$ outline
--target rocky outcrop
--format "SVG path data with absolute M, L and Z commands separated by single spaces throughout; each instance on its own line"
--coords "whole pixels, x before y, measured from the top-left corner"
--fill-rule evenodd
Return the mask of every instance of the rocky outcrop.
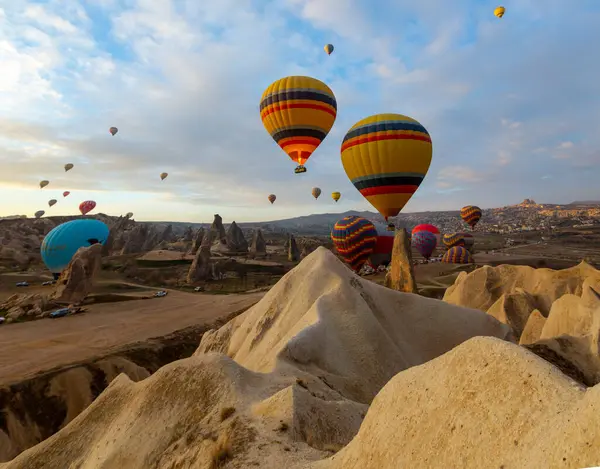
M 77 304 L 81 303 L 92 290 L 96 274 L 100 268 L 101 260 L 102 244 L 95 244 L 88 247 L 82 247 L 75 253 L 68 266 L 63 272 L 57 282 L 55 291 L 50 298 L 57 303 Z
M 418 293 L 414 272 L 411 249 L 411 243 L 406 229 L 402 228 L 397 230 L 395 235 L 392 252 L 391 267 L 386 275 L 385 282 L 385 286 L 394 290 L 405 292 L 414 293 Z
M 227 241 L 227 234 L 223 225 L 222 218 L 219 214 L 215 214 L 213 222 L 211 226 L 208 231 L 212 240 L 211 251 L 223 254 L 228 252 Z
M 194 259 L 187 274 L 187 283 L 191 284 L 212 278 L 211 253 L 211 249 L 215 242 L 219 241 L 216 237 L 220 236 L 224 229 L 221 231 L 222 227 L 222 220 L 219 215 L 215 215 L 215 219 L 210 229 L 205 233 L 200 246 L 197 251 Z
M 290 234 L 288 240 L 288 261 L 293 262 L 298 261 L 300 258 L 300 252 L 297 245 L 296 240 L 294 236 Z
M 163 231 L 160 236 L 158 241 L 159 243 L 164 242 L 171 243 L 169 242 L 174 242 L 176 239 L 175 234 L 174 234 L 172 225 L 169 224 Z
M 266 245 L 261 228 L 254 231 L 254 232 L 251 244 L 249 251 L 249 257 L 253 258 L 257 258 L 266 257 L 267 253 Z
M 36 294 L 29 294 L 25 295 L 21 294 L 14 294 L 1 304 L 0 302 L 0 311 L 4 311 L 6 312 L 1 314 L 8 323 L 20 320 L 40 318 L 43 317 L 49 306 L 49 300 L 46 295 Z
M 143 252 L 148 236 L 149 229 L 149 225 L 143 224 L 139 224 L 135 226 L 135 227 L 126 238 L 125 242 L 120 254 L 122 255 L 139 253 Z
M 227 231 L 226 241 L 228 252 L 232 254 L 240 254 L 248 252 L 248 243 L 244 236 L 243 232 L 236 223 L 234 220 Z
M 187 243 L 192 242 L 194 238 L 194 234 L 193 230 L 191 226 L 188 226 L 185 230 L 182 236 L 182 241 Z

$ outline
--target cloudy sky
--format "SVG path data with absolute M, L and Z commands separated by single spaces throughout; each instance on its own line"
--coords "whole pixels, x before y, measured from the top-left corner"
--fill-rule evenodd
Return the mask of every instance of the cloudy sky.
M 97 200 L 97 211 L 116 215 L 132 211 L 139 220 L 208 221 L 218 212 L 227 221 L 255 221 L 371 207 L 345 177 L 339 154 L 341 138 L 355 122 L 369 115 L 386 112 L 406 114 L 420 121 L 430 131 L 434 147 L 433 162 L 423 183 L 404 211 L 457 209 L 466 204 L 491 207 L 517 203 L 526 197 L 550 204 L 599 198 L 600 117 L 600 0 L 505 0 L 506 14 L 501 20 L 493 17 L 494 2 L 479 0 L 421 0 L 247 0 L 64 0 L 0 2 L 0 215 L 29 214 L 45 207 L 48 214 L 74 214 L 81 200 Z M 307 164 L 307 174 L 294 175 L 294 164 L 266 133 L 257 111 L 261 94 L 271 82 L 288 75 L 309 75 L 327 82 L 338 99 L 338 116 L 332 131 Z M 321 187 L 324 193 L 317 202 L 309 195 L 313 186 Z M 322 49 L 325 43 L 334 43 L 335 51 L 328 57 Z M 333 190 L 343 192 L 337 205 L 328 197 Z M 271 207 L 266 198 L 272 191 L 279 198 Z M 47 178 L 52 183 L 41 191 L 37 184 Z M 113 138 L 107 130 L 113 125 L 121 131 Z M 49 198 L 60 199 L 51 210 L 46 205 Z M 76 167 L 65 174 L 63 164 L 71 162 Z M 170 176 L 162 183 L 158 175 L 164 170 Z M 62 191 L 71 190 L 71 195 L 63 200 Z

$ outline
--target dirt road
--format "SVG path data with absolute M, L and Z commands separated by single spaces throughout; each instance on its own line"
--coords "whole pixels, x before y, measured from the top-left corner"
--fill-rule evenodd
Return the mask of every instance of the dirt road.
M 117 348 L 154 337 L 162 336 L 187 327 L 209 323 L 252 305 L 262 298 L 264 292 L 245 294 L 216 295 L 170 291 L 167 297 L 87 306 L 88 312 L 82 314 L 56 319 L 45 319 L 29 322 L 0 326 L 0 385 L 10 384 L 30 377 L 40 372 L 104 355 Z

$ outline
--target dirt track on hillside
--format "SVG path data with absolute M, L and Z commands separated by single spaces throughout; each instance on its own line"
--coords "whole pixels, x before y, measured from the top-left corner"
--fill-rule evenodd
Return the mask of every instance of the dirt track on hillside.
M 163 336 L 187 327 L 209 323 L 251 306 L 263 297 L 264 292 L 245 294 L 216 295 L 170 291 L 167 297 L 105 304 L 89 305 L 87 313 L 56 319 L 48 319 L 0 326 L 0 386 L 23 380 L 41 372 L 105 355 L 115 349 L 151 338 Z

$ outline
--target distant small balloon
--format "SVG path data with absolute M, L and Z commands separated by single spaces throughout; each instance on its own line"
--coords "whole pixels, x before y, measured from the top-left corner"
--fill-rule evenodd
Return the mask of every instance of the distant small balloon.
M 164 172 L 160 174 L 161 181 L 162 180 L 164 180 L 168 175 L 168 173 Z
M 85 215 L 91 211 L 96 207 L 96 202 L 91 200 L 90 200 L 82 202 L 79 206 L 79 209 L 82 215 Z
M 116 135 L 118 131 L 118 128 L 114 127 L 112 127 L 109 129 L 109 133 L 110 132 L 112 136 Z
M 57 200 L 56 199 L 52 199 L 48 201 L 48 205 L 51 207 L 57 203 Z
M 38 219 L 44 215 L 45 213 L 45 211 L 43 210 L 39 210 L 37 211 L 36 211 L 34 215 L 36 219 Z
M 268 199 L 272 205 L 274 203 L 276 199 L 276 195 L 274 194 L 270 194 L 268 197 Z
M 499 18 L 502 18 L 505 12 L 505 8 L 502 6 L 498 6 L 494 11 L 494 15 Z
M 325 52 L 330 56 L 334 49 L 334 46 L 331 44 L 326 44 L 324 47 Z
M 321 194 L 321 189 L 317 187 L 314 187 L 312 190 L 312 194 L 315 199 L 319 199 L 318 198 Z
M 337 203 L 338 201 L 341 197 L 341 193 L 339 192 L 332 192 L 331 196 L 333 200 Z
M 126 214 L 126 218 L 130 219 L 131 218 L 132 218 L 134 214 L 132 213 L 134 212 L 129 212 Z
M 49 183 L 49 181 L 47 180 L 42 180 L 39 184 L 40 188 L 42 188 L 46 187 Z
M 70 193 L 70 191 L 64 191 L 63 193 L 63 197 L 67 197 Z
M 75 166 L 71 163 L 69 163 L 64 165 L 65 172 L 66 172 L 73 168 Z

